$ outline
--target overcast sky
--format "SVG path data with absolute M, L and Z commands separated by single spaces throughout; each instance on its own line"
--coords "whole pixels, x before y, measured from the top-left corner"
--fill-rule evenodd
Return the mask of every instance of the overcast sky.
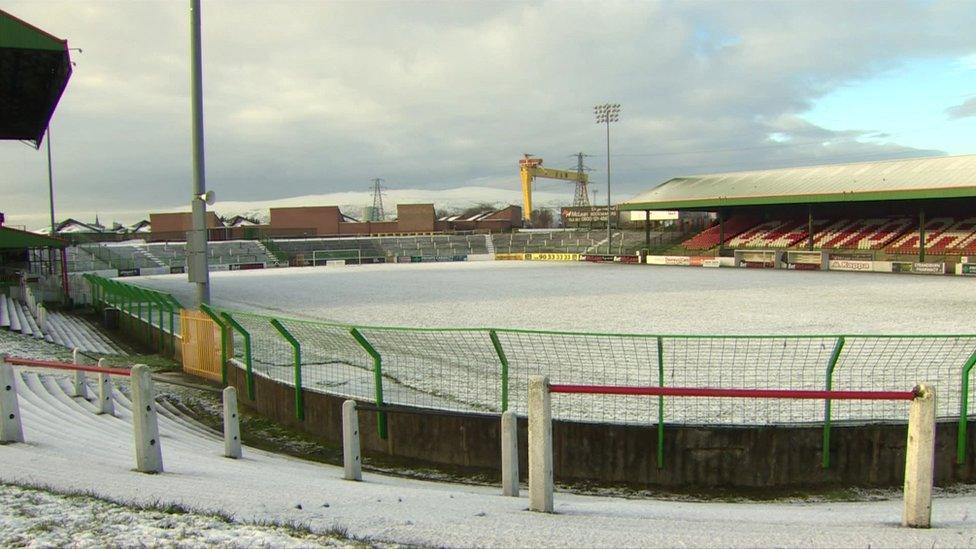
M 384 178 L 389 188 L 443 189 L 483 185 L 518 190 L 517 160 L 523 152 L 542 156 L 549 167 L 570 168 L 573 152 L 586 151 L 596 186 L 605 197 L 606 134 L 593 120 L 592 106 L 606 101 L 622 104 L 620 121 L 611 127 L 613 198 L 615 203 L 677 175 L 923 155 L 976 153 L 976 5 L 972 1 L 860 2 L 333 2 L 203 2 L 203 26 L 207 181 L 220 200 L 245 201 L 366 189 L 374 177 Z M 186 204 L 191 190 L 188 2 L 52 2 L 3 2 L 3 9 L 69 42 L 77 67 L 51 124 L 58 215 L 117 217 L 130 222 L 147 212 Z M 0 142 L 0 207 L 12 224 L 43 225 L 48 205 L 46 155 L 17 142 Z M 546 181 L 540 190 L 565 191 L 567 204 L 573 198 L 570 184 Z

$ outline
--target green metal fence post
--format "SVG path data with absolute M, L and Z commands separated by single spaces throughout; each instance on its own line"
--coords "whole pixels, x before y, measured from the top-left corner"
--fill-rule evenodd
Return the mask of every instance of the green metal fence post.
M 824 425 L 822 447 L 822 468 L 827 469 L 830 465 L 830 446 L 831 424 L 831 399 L 825 399 L 824 406 Z M 828 364 L 825 376 L 825 389 L 829 392 L 832 388 L 832 379 L 833 373 L 840 356 L 845 343 L 845 337 L 842 336 L 837 339 Z
M 359 345 L 370 355 L 373 360 L 374 370 L 375 399 L 377 407 L 382 408 L 377 413 L 377 421 L 379 435 L 381 439 L 387 439 L 387 421 L 386 412 L 382 410 L 384 404 L 383 396 L 382 360 L 380 355 L 365 337 L 355 328 L 351 328 L 350 333 Z
M 962 371 L 960 403 L 960 415 L 958 424 L 957 443 L 957 464 L 964 464 L 967 453 L 968 402 L 969 398 L 970 374 L 976 364 L 976 351 L 974 351 L 965 364 Z
M 658 396 L 658 414 L 657 437 L 657 465 L 658 469 L 664 468 L 664 395 Z M 665 383 L 664 367 L 663 338 L 657 336 L 658 374 L 658 383 L 659 387 L 664 387 Z
M 139 296 L 138 311 L 140 321 L 145 322 L 146 326 L 145 334 L 146 336 L 146 345 L 151 347 L 151 342 L 152 340 L 151 335 L 152 301 L 148 290 L 137 288 L 135 290 Z M 147 305 L 148 316 L 149 320 L 144 320 L 142 316 L 142 304 L 144 301 Z
M 154 300 L 158 305 L 157 309 L 158 319 L 158 331 L 159 345 L 161 349 L 163 344 L 163 338 L 164 314 L 165 304 L 154 296 Z
M 170 310 L 170 344 L 174 357 L 176 353 L 175 349 L 176 345 L 175 320 L 175 313 L 182 310 L 184 308 L 178 300 L 170 294 L 166 293 L 167 294 L 160 294 L 163 300 L 172 306 Z
M 501 364 L 501 411 L 504 412 L 508 410 L 509 392 L 509 363 L 503 348 L 495 330 L 489 330 L 489 336 Z
M 228 359 L 227 354 L 227 345 L 229 333 L 229 325 L 209 306 L 205 304 L 200 304 L 200 310 L 207 314 L 216 325 L 220 328 L 221 338 L 220 344 L 221 346 L 221 367 L 222 385 L 227 386 L 227 363 Z
M 253 376 L 253 368 L 251 346 L 251 337 L 247 330 L 241 325 L 226 311 L 220 314 L 227 321 L 231 327 L 241 335 L 244 341 L 244 348 L 246 372 L 246 383 L 248 396 L 251 401 L 255 400 L 255 390 Z
M 270 324 L 293 346 L 295 395 L 294 396 L 296 417 L 299 421 L 304 420 L 304 408 L 302 388 L 301 358 L 301 346 L 298 340 L 276 319 L 271 319 Z

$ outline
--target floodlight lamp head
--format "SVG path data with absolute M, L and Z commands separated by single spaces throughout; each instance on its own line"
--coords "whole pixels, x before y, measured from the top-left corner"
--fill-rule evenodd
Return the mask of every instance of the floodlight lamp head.
M 215 204 L 215 193 L 211 190 L 209 190 L 204 193 L 194 196 L 195 199 L 201 200 L 205 202 L 209 206 Z

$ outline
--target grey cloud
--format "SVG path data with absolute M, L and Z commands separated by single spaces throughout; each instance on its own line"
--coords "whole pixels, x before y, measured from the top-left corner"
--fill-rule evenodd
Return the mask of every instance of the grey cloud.
M 949 119 L 953 120 L 967 117 L 976 116 L 976 97 L 972 97 L 960 104 L 946 109 L 946 113 Z
M 592 120 L 591 106 L 608 100 L 623 104 L 622 120 L 612 128 L 616 197 L 622 197 L 681 173 L 938 153 L 900 146 L 870 132 L 839 132 L 809 124 L 797 116 L 830 90 L 919 56 L 960 55 L 976 51 L 976 12 L 965 2 L 889 2 L 649 3 L 645 2 L 423 3 L 206 2 L 203 13 L 208 185 L 226 200 L 262 199 L 364 188 L 371 177 L 384 177 L 389 187 L 450 188 L 481 179 L 517 185 L 516 160 L 523 151 L 539 154 L 553 167 L 569 167 L 571 152 L 604 152 L 604 133 Z M 76 207 L 159 208 L 185 203 L 190 181 L 187 16 L 183 3 L 13 3 L 4 8 L 86 49 L 53 123 L 58 200 Z M 42 155 L 14 153 L 3 143 L 0 162 L 0 189 L 46 182 Z M 45 201 L 16 200 L 16 208 L 43 210 Z M 768 136 L 776 131 L 792 136 L 792 143 L 776 144 Z M 601 159 L 592 159 L 594 180 L 603 178 Z

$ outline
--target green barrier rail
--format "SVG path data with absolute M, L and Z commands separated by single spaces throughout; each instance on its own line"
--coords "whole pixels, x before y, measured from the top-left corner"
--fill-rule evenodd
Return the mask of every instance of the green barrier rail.
M 362 335 L 360 331 L 354 327 L 349 330 L 350 334 L 356 341 L 369 355 L 373 361 L 375 400 L 375 404 L 379 407 L 384 406 L 383 387 L 382 358 L 373 345 Z M 386 412 L 381 410 L 377 412 L 377 422 L 379 435 L 383 440 L 388 437 Z
M 176 354 L 176 325 L 175 316 L 182 307 L 172 295 L 125 283 L 118 280 L 101 277 L 89 273 L 81 276 L 89 283 L 94 307 L 98 309 L 109 307 L 117 308 L 125 314 L 120 320 L 136 333 L 143 331 L 143 343 L 148 347 L 154 347 L 161 352 L 166 352 L 168 346 L 169 353 Z M 153 336 L 153 327 L 158 328 L 158 337 Z M 164 317 L 168 312 L 168 328 Z M 138 324 L 140 321 L 144 326 Z
M 293 348 L 294 358 L 294 382 L 295 394 L 294 396 L 296 416 L 298 420 L 304 420 L 304 403 L 302 390 L 302 380 L 301 367 L 302 363 L 301 352 L 301 345 L 297 339 L 276 319 L 271 319 L 270 323 Z
M 244 352 L 246 372 L 246 387 L 248 396 L 251 401 L 255 400 L 255 387 L 253 373 L 253 358 L 251 340 L 251 334 L 236 320 L 227 311 L 220 314 L 227 322 L 231 328 L 242 336 L 244 343 Z
M 824 400 L 824 420 L 822 450 L 822 468 L 827 469 L 830 465 L 830 444 L 831 426 L 832 404 L 830 399 Z M 825 390 L 830 391 L 833 386 L 833 377 L 836 366 L 846 341 L 845 337 L 839 337 L 835 345 L 827 367 L 825 379 Z

